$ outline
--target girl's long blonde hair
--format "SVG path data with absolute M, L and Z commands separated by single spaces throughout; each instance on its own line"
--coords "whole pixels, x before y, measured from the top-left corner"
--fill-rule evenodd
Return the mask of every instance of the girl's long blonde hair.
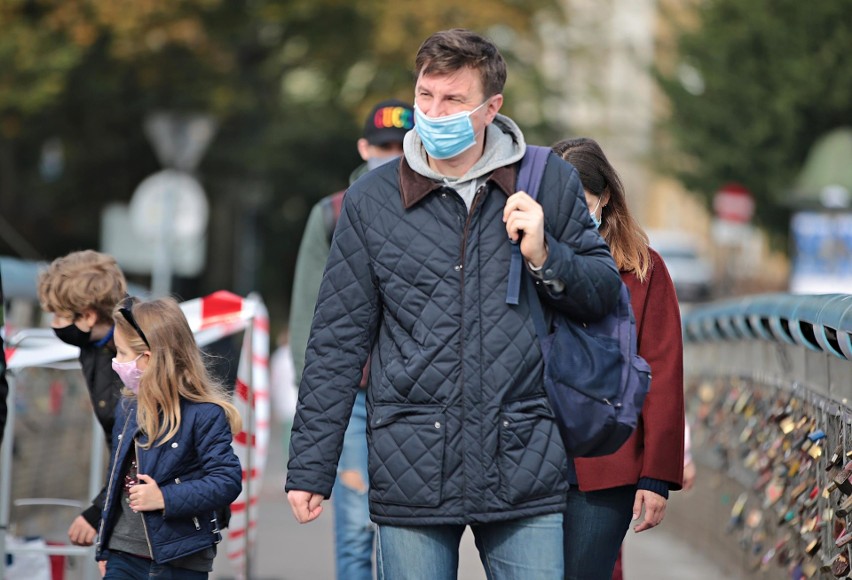
M 175 435 L 181 423 L 180 398 L 193 402 L 205 402 L 217 404 L 224 410 L 233 433 L 239 432 L 242 424 L 240 415 L 221 385 L 212 378 L 204 364 L 202 353 L 197 344 L 187 321 L 176 301 L 170 298 L 164 298 L 142 303 L 134 298 L 128 298 L 119 303 L 114 313 L 115 325 L 128 340 L 129 347 L 138 355 L 150 350 L 150 359 L 142 376 L 137 396 L 138 402 L 137 421 L 141 429 L 148 437 L 145 448 L 161 445 Z M 120 311 L 126 308 L 141 330 L 148 344 Z
M 616 265 L 621 271 L 633 272 L 640 282 L 645 282 L 651 265 L 648 236 L 629 211 L 622 182 L 597 142 L 592 139 L 583 137 L 563 140 L 553 145 L 553 151 L 577 168 L 584 189 L 598 197 L 609 194 L 609 199 L 602 209 L 600 233 L 609 246 Z

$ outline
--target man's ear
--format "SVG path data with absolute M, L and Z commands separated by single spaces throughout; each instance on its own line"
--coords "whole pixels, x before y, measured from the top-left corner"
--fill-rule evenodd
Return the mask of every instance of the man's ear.
M 503 94 L 496 94 L 491 97 L 488 103 L 487 108 L 487 123 L 491 123 L 494 119 L 502 106 L 503 102 Z
M 367 161 L 369 158 L 369 144 L 366 138 L 360 138 L 357 142 L 357 147 L 359 154 L 363 161 Z

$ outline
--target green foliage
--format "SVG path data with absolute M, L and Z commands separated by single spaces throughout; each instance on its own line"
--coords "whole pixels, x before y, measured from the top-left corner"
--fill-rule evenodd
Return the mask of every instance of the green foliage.
M 757 204 L 756 221 L 774 234 L 783 234 L 787 229 L 789 190 L 812 144 L 824 133 L 852 119 L 852 51 L 852 0 L 810 3 L 793 0 L 705 0 L 690 3 L 695 11 L 688 14 L 689 19 L 670 18 L 669 25 L 675 30 L 676 56 L 674 65 L 656 70 L 658 81 L 672 108 L 666 127 L 674 138 L 668 149 L 661 157 L 663 164 L 709 204 L 719 185 L 733 181 L 742 183 L 753 192 Z M 691 17 L 696 16 L 697 26 L 690 26 Z
M 146 115 L 161 110 L 209 112 L 216 117 L 219 129 L 197 172 L 212 205 L 207 270 L 198 280 L 177 280 L 176 290 L 187 297 L 225 288 L 243 292 L 258 288 L 270 306 L 271 317 L 280 319 L 289 304 L 290 278 L 303 225 L 313 202 L 347 185 L 349 173 L 360 163 L 355 146 L 363 117 L 375 101 L 392 96 L 410 100 L 413 94 L 411 70 L 419 43 L 437 29 L 461 26 L 499 35 L 511 68 L 521 62 L 513 50 L 515 41 L 529 36 L 534 10 L 554 4 L 552 0 L 432 1 L 255 0 L 249 3 L 223 0 L 0 0 L 0 210 L 42 258 L 49 259 L 83 247 L 99 247 L 100 212 L 109 202 L 127 202 L 140 181 L 160 168 L 142 129 Z M 38 170 L 43 143 L 58 139 L 62 144 L 65 165 L 59 178 L 46 177 Z M 259 272 L 243 266 L 244 248 L 258 245 Z M 0 236 L 0 254 L 16 253 Z

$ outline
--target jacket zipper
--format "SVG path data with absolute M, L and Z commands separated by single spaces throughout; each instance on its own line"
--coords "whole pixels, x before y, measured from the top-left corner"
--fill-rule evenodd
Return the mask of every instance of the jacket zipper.
M 193 516 L 192 519 L 193 522 L 197 531 L 201 530 L 200 524 L 196 516 Z M 180 484 L 181 482 L 180 478 L 176 476 L 175 481 L 176 484 Z
M 105 512 L 109 511 L 111 497 L 115 472 L 118 464 L 118 457 L 120 452 L 123 439 L 126 434 L 126 429 L 131 417 L 128 413 L 118 443 L 114 452 L 113 465 L 110 475 L 105 502 Z M 101 551 L 101 543 L 105 526 L 105 522 L 102 517 L 99 527 L 97 546 L 97 551 Z
M 146 521 L 143 512 L 139 515 L 141 515 L 146 542 L 148 546 L 150 555 L 153 561 L 154 558 L 152 545 L 150 539 Z M 141 458 L 139 453 L 139 449 L 137 441 L 134 438 L 134 444 L 136 453 L 137 463 L 137 473 L 145 473 L 142 471 Z
M 459 268 L 460 274 L 460 291 L 462 311 L 461 315 L 460 332 L 460 355 L 462 403 L 462 425 L 466 424 L 466 403 L 464 393 L 465 374 L 464 369 L 465 364 L 464 349 L 465 326 L 464 321 L 465 281 L 465 273 L 464 269 L 467 243 L 469 230 L 474 212 L 487 186 L 483 184 L 477 188 L 464 224 Z M 467 497 L 466 488 L 467 479 L 463 476 L 462 481 L 463 493 L 463 497 Z M 480 453 L 480 468 L 482 468 L 482 459 Z

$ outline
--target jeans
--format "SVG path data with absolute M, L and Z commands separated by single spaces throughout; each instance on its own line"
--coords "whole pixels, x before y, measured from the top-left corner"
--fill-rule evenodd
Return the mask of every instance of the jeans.
M 583 492 L 573 485 L 567 495 L 568 505 L 563 526 L 564 530 L 565 580 L 611 580 L 617 557 L 632 517 L 632 508 L 637 487 L 629 485 L 600 491 Z
M 487 580 L 563 580 L 562 545 L 562 514 L 550 514 L 541 516 L 471 526 Z M 377 562 L 379 580 L 453 580 L 457 578 L 459 559 L 459 544 L 466 526 L 460 525 L 396 526 L 380 525 L 378 529 Z
M 367 423 L 366 408 L 366 393 L 362 389 L 357 395 L 350 421 L 345 434 L 343 447 L 338 467 L 338 473 L 331 496 L 334 518 L 336 573 L 337 580 L 373 580 L 373 570 L 374 524 L 370 521 L 368 499 L 368 464 L 366 430 Z M 341 479 L 341 474 L 346 471 L 358 473 L 364 489 L 357 489 Z
M 150 560 L 125 553 L 113 551 L 109 555 L 106 574 L 103 580 L 147 580 L 151 579 L 164 580 L 208 580 L 208 572 L 201 572 L 180 568 L 175 568 L 166 564 L 157 564 Z

